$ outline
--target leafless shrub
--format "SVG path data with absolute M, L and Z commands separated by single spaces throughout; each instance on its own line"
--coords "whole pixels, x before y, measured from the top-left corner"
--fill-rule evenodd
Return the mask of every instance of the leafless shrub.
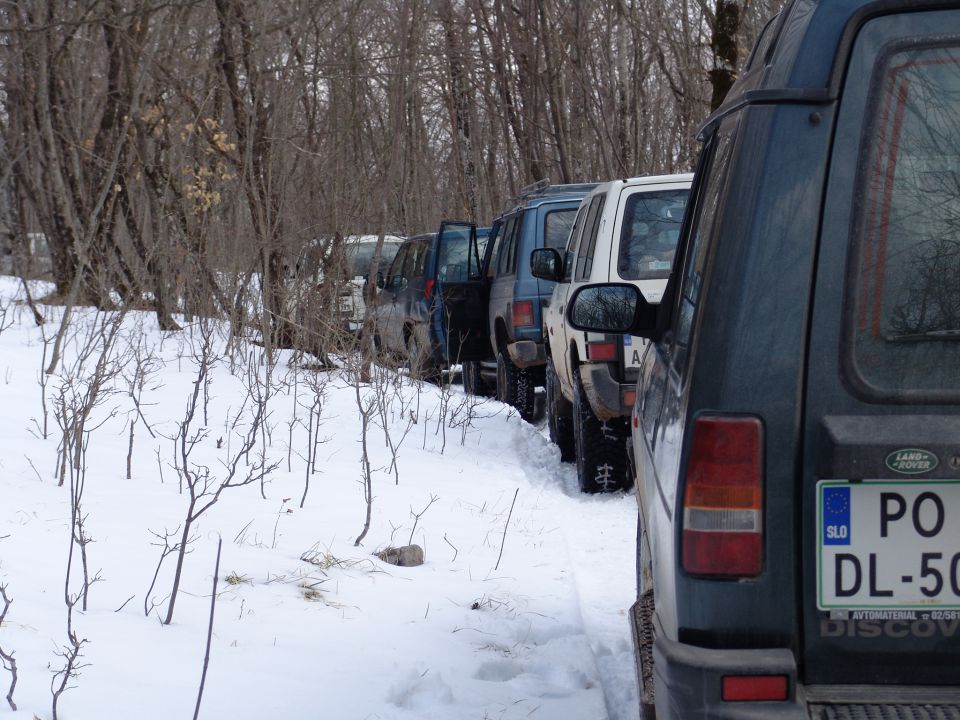
M 35 419 L 33 420 L 40 432 L 41 436 L 45 441 L 49 435 L 48 385 L 51 377 L 45 370 L 47 361 L 49 346 L 52 339 L 48 337 L 44 329 L 43 325 L 41 325 L 41 333 L 43 349 L 40 363 L 40 367 L 37 378 L 40 389 L 41 410 L 42 424 Z
M 61 431 L 60 454 L 60 486 L 69 478 L 71 513 L 71 528 L 64 593 L 66 601 L 72 612 L 71 575 L 74 564 L 74 554 L 78 549 L 82 579 L 81 591 L 78 596 L 82 601 L 82 609 L 87 610 L 90 587 L 101 579 L 98 572 L 91 577 L 87 547 L 92 541 L 86 525 L 88 515 L 83 510 L 83 499 L 87 476 L 87 453 L 92 433 L 116 413 L 111 412 L 94 427 L 88 426 L 94 410 L 103 404 L 114 391 L 113 382 L 120 374 L 123 361 L 115 352 L 125 313 L 120 312 L 113 314 L 100 314 L 90 324 L 76 358 L 66 369 L 54 401 L 54 413 Z
M 203 389 L 207 384 L 213 361 L 213 344 L 209 332 L 201 330 L 201 341 L 198 354 L 194 358 L 197 367 L 192 393 L 188 398 L 185 413 L 175 437 L 176 453 L 176 465 L 182 485 L 186 487 L 189 498 L 182 526 L 181 536 L 173 551 L 176 555 L 176 566 L 164 624 L 171 624 L 180 586 L 184 561 L 193 528 L 198 519 L 217 502 L 226 490 L 246 486 L 262 480 L 279 466 L 279 462 L 268 462 L 265 456 L 251 459 L 251 455 L 263 431 L 267 418 L 267 410 L 256 369 L 250 369 L 246 375 L 246 393 L 244 404 L 234 417 L 228 436 L 228 445 L 224 448 L 226 456 L 221 462 L 221 473 L 193 459 L 194 451 L 210 437 L 207 427 L 196 427 Z M 239 448 L 231 449 L 229 442 L 233 434 L 239 441 Z M 246 418 L 245 431 L 239 422 Z
M 83 648 L 89 640 L 79 637 L 74 627 L 74 609 L 82 597 L 85 609 L 87 596 L 90 585 L 98 580 L 98 575 L 92 580 L 88 576 L 85 548 L 87 542 L 81 518 L 80 505 L 80 495 L 76 494 L 76 486 L 72 479 L 74 472 L 71 468 L 71 517 L 70 539 L 64 585 L 64 599 L 66 610 L 66 641 L 55 654 L 63 660 L 63 665 L 52 673 L 50 689 L 52 694 L 52 720 L 58 720 L 58 705 L 61 697 L 71 687 L 70 682 L 78 676 L 81 669 L 87 666 L 81 662 Z M 71 592 L 72 565 L 75 545 L 79 545 L 83 562 L 83 580 L 80 593 Z
M 6 650 L 0 645 L 0 663 L 5 670 L 11 674 L 11 682 L 8 691 L 6 695 L 6 699 L 12 711 L 17 712 L 17 707 L 13 699 L 14 692 L 18 681 L 18 673 L 17 664 L 14 651 L 10 650 Z M 3 607 L 0 611 L 0 628 L 2 628 L 8 611 L 14 600 L 7 595 L 7 585 L 0 585 L 0 597 L 3 601 Z
M 128 450 L 126 460 L 126 479 L 132 479 L 132 458 L 133 454 L 135 429 L 139 421 L 142 421 L 152 439 L 157 437 L 143 414 L 143 405 L 142 400 L 143 392 L 151 378 L 159 370 L 159 364 L 154 349 L 146 347 L 146 336 L 141 334 L 138 339 L 131 345 L 130 361 L 123 374 L 128 386 L 128 394 L 133 404 L 133 408 L 128 415 L 129 434 L 128 439 Z
M 14 324 L 14 319 L 13 314 L 9 312 L 13 303 L 4 303 L 0 300 L 0 335 Z
M 388 471 L 394 474 L 395 484 L 399 485 L 399 468 L 397 460 L 402 445 L 417 421 L 403 390 L 403 378 L 384 361 L 383 355 L 379 353 L 373 366 L 371 388 L 376 400 L 377 422 L 383 433 L 385 443 L 390 452 L 390 464 Z M 391 426 L 398 417 L 404 428 L 397 437 L 391 430 Z
M 172 531 L 164 530 L 162 535 L 152 530 L 148 531 L 156 540 L 150 544 L 155 547 L 161 547 L 161 552 L 150 584 L 144 596 L 143 608 L 145 616 L 149 616 L 151 612 L 164 601 L 155 602 L 152 594 L 159 576 L 160 571 L 164 561 L 168 556 L 179 550 L 179 543 L 175 540 L 180 533 L 180 526 Z
M 412 506 L 410 508 L 410 514 L 414 519 L 407 545 L 411 545 L 413 542 L 414 534 L 418 523 L 420 519 L 439 498 L 431 493 L 430 499 L 426 506 L 418 513 L 414 513 Z
M 72 687 L 69 682 L 79 676 L 80 670 L 88 666 L 81 663 L 82 650 L 89 640 L 79 638 L 73 628 L 73 604 L 68 603 L 67 612 L 67 642 L 56 654 L 63 659 L 64 663 L 62 667 L 53 673 L 51 680 L 52 706 L 52 720 L 58 720 L 58 704 L 61 696 Z
M 203 666 L 193 718 L 193 720 L 197 720 L 199 714 L 209 663 L 215 611 L 216 606 L 217 592 L 222 544 L 222 538 L 218 542 L 211 596 L 211 604 L 208 625 Z
M 358 374 L 353 384 L 354 397 L 361 424 L 361 483 L 363 487 L 365 506 L 365 517 L 362 530 L 354 542 L 354 547 L 359 546 L 369 531 L 372 514 L 373 494 L 373 472 L 369 456 L 368 439 L 371 420 L 376 410 L 376 396 L 365 392 L 360 381 L 360 377 Z

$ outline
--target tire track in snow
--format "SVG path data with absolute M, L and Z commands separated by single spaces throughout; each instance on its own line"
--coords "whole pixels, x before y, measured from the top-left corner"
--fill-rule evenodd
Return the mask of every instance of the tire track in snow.
M 593 655 L 596 674 L 602 687 L 608 720 L 639 720 L 639 698 L 635 673 L 634 649 L 628 621 L 629 608 L 635 599 L 636 500 L 631 491 L 607 495 L 585 495 L 579 491 L 574 466 L 559 462 L 559 451 L 535 428 L 525 424 L 524 431 L 513 438 L 519 454 L 530 459 L 524 470 L 530 485 L 548 490 L 543 497 L 555 506 L 564 541 L 569 568 L 583 629 Z

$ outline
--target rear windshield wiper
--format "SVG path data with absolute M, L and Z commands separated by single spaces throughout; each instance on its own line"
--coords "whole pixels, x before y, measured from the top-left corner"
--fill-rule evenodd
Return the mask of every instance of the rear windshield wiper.
M 960 329 L 945 329 L 943 330 L 932 330 L 919 333 L 915 333 L 887 336 L 887 341 L 897 343 L 931 342 L 932 341 L 960 341 Z

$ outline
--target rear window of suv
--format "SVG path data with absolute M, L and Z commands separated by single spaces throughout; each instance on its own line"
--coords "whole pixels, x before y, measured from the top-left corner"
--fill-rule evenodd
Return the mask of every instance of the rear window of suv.
M 960 160 L 960 47 L 905 47 L 901 44 L 881 56 L 872 79 L 867 117 L 874 118 L 862 135 L 857 217 L 848 291 L 849 323 L 854 375 L 869 393 L 885 396 L 918 393 L 932 400 L 960 392 Z
M 571 209 L 556 210 L 546 213 L 544 231 L 545 247 L 552 248 L 563 251 L 567 245 L 567 241 L 577 213 L 577 208 L 569 208 Z
M 685 207 L 689 191 L 685 189 L 657 192 L 635 192 L 626 199 L 619 244 L 618 269 L 620 277 L 627 280 L 662 279 L 669 277 L 678 240 Z

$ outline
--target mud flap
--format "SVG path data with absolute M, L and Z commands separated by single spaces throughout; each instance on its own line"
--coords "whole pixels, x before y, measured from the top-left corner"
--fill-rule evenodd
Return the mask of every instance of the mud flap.
M 640 698 L 641 720 L 656 720 L 654 685 L 653 660 L 654 628 L 653 624 L 654 602 L 653 589 L 643 593 L 631 608 L 630 617 L 635 650 L 636 668 Z

